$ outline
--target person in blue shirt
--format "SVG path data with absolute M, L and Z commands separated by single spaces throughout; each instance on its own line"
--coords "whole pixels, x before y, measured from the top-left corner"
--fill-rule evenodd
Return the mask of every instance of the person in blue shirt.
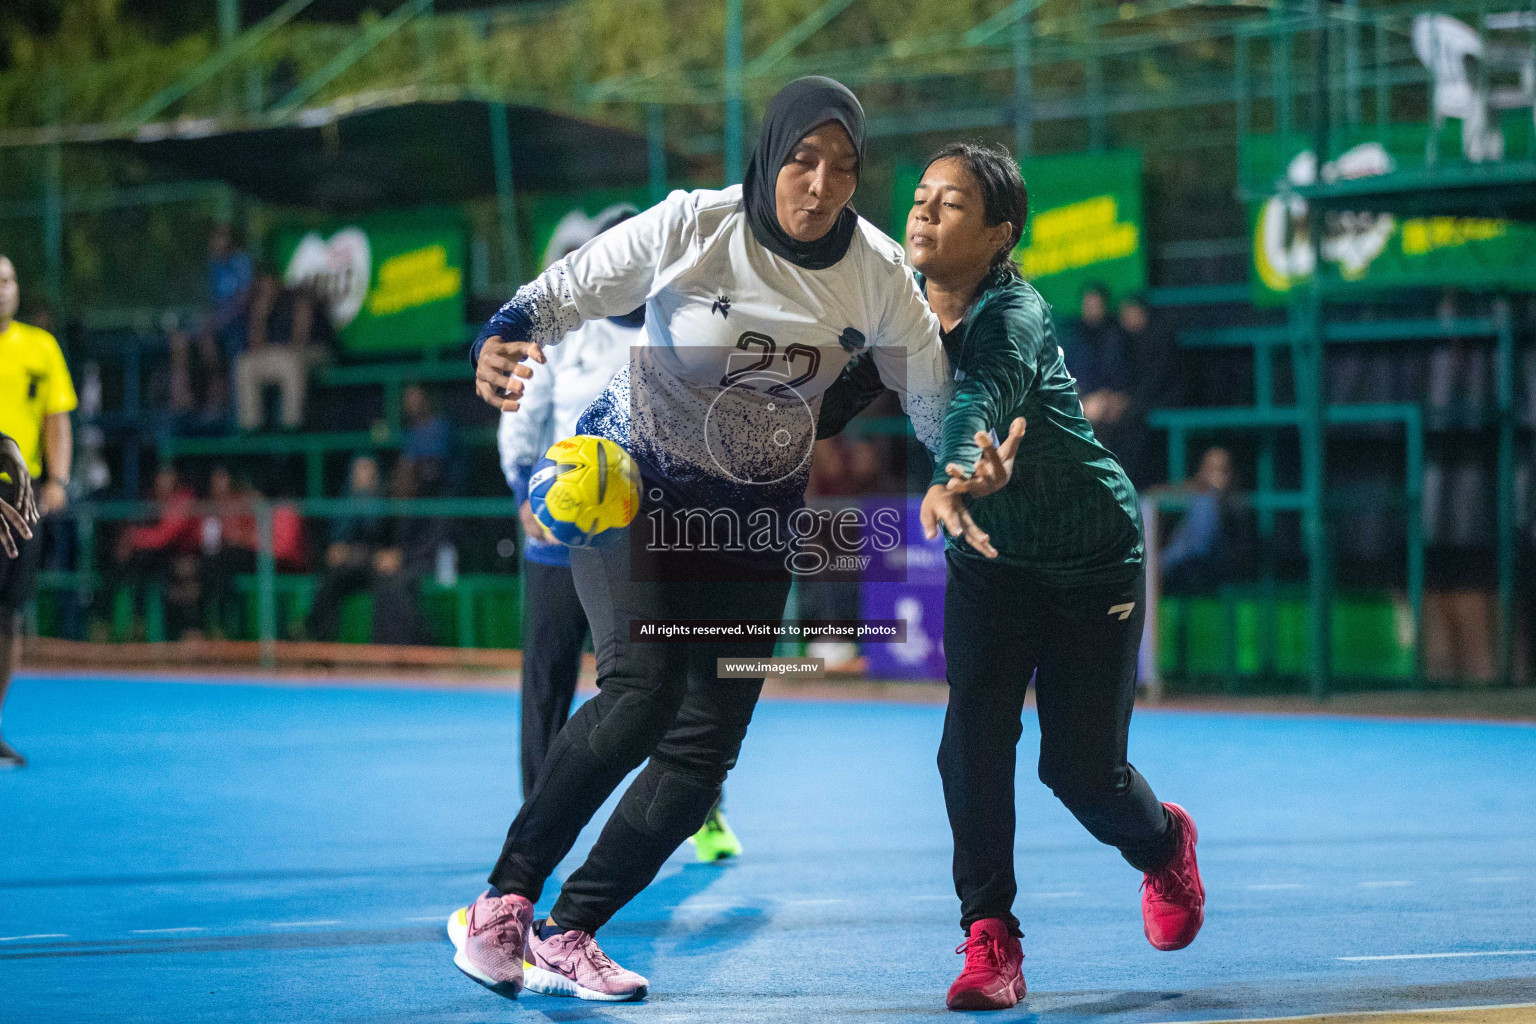
M 214 226 L 209 239 L 207 281 L 213 308 L 207 326 L 207 334 L 223 354 L 226 367 L 231 373 L 236 358 L 245 347 L 250 300 L 254 281 L 254 267 L 250 256 L 241 245 L 231 225 L 221 222 Z

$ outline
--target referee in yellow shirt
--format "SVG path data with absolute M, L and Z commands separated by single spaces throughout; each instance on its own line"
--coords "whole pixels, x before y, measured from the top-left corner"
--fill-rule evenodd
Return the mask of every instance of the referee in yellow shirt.
M 20 292 L 15 269 L 10 259 L 0 255 L 0 432 L 15 440 L 34 482 L 38 512 L 45 516 L 64 508 L 72 461 L 72 434 L 69 413 L 77 407 L 77 398 L 63 355 L 54 337 L 47 332 L 15 321 Z M 0 710 L 10 681 L 18 649 L 21 610 L 31 597 L 41 553 L 41 531 L 33 531 L 33 537 L 19 539 L 17 557 L 0 559 Z M 23 766 L 26 760 L 0 737 L 0 768 Z

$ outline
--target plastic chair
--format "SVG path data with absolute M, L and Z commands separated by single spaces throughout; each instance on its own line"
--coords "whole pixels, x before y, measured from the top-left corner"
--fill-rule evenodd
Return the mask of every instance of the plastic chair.
M 1433 122 L 1426 148 L 1426 163 L 1434 163 L 1437 155 L 1439 134 L 1447 117 L 1462 121 L 1462 146 L 1464 157 L 1473 162 L 1503 159 L 1503 139 L 1501 128 L 1491 122 L 1488 97 L 1470 72 L 1469 62 L 1483 59 L 1485 47 L 1482 37 L 1472 28 L 1460 20 L 1441 14 L 1422 14 L 1414 18 L 1411 35 L 1412 47 L 1419 60 L 1430 70 L 1433 80 L 1432 98 Z

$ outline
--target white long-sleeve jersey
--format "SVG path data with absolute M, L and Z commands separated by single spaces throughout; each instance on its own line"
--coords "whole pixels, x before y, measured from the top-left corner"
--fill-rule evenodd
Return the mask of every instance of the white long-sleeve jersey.
M 628 361 L 631 347 L 645 344 L 643 328 L 623 326 L 606 318 L 586 322 L 570 333 L 561 344 L 546 351 L 547 364 L 529 363 L 534 376 L 524 382 L 524 392 L 517 412 L 503 412 L 498 429 L 498 447 L 503 470 L 511 486 L 520 466 L 525 469 L 538 461 L 553 442 L 576 434 L 580 416 Z
M 641 327 L 626 327 L 605 318 L 589 321 L 572 331 L 561 344 L 546 351 L 547 364 L 531 364 L 533 376 L 524 382 L 524 392 L 517 412 L 503 412 L 498 427 L 498 450 L 504 475 L 518 502 L 526 500 L 531 469 L 555 441 L 576 434 L 579 418 L 628 360 L 631 347 L 645 344 Z M 558 543 L 544 543 L 533 537 L 526 538 L 526 557 L 545 564 L 567 565 L 566 548 Z
M 808 271 L 758 245 L 746 221 L 739 185 L 720 191 L 675 192 L 662 203 L 596 237 L 519 290 L 483 331 L 554 346 L 578 324 L 646 306 L 645 346 L 635 352 L 583 416 L 577 432 L 605 436 L 627 448 L 649 480 L 666 487 L 668 500 L 706 507 L 797 506 L 803 501 L 821 396 L 853 356 L 868 348 L 885 384 L 897 393 L 918 437 L 936 457 L 951 382 L 936 320 L 917 287 L 900 246 L 861 218 L 847 254 L 834 267 Z

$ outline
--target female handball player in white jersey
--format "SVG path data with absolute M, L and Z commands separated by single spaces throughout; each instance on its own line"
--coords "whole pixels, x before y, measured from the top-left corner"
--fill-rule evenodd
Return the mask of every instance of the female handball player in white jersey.
M 856 214 L 849 204 L 859 178 L 864 139 L 864 112 L 850 91 L 828 78 L 793 81 L 771 100 L 743 186 L 678 193 L 600 236 L 519 290 L 483 330 L 473 353 L 479 395 L 502 411 L 517 410 L 523 386 L 544 359 L 542 351 L 582 321 L 625 313 L 644 303 L 646 343 L 582 417 L 579 431 L 612 439 L 633 455 L 643 474 L 643 509 L 619 544 L 571 551 L 571 567 L 598 653 L 599 692 L 560 731 L 509 833 L 486 892 L 468 908 L 454 963 L 474 980 L 509 998 L 522 989 L 611 1001 L 643 997 L 648 981 L 612 962 L 594 942 L 594 933 L 652 880 L 668 856 L 702 824 L 735 761 L 763 679 L 717 679 L 716 658 L 768 658 L 776 643 L 772 637 L 704 643 L 634 642 L 632 620 L 781 620 L 791 580 L 785 552 L 748 543 L 745 531 L 786 523 L 803 502 L 819 397 L 854 355 L 866 350 L 941 466 L 956 460 L 936 445 L 951 387 L 937 325 L 906 265 L 901 247 Z M 644 763 L 585 861 L 567 880 L 548 918 L 534 924 L 534 901 L 589 819 L 631 770 Z M 683 550 L 668 539 L 677 523 L 702 515 L 727 541 L 708 550 Z

